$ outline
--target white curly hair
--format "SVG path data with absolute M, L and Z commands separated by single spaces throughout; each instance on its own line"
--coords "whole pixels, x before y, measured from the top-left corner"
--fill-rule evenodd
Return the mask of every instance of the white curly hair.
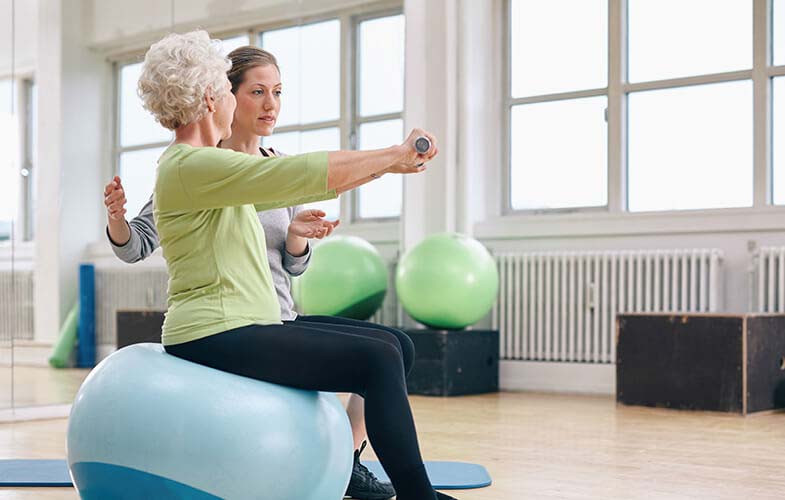
M 170 34 L 151 46 L 146 54 L 137 89 L 144 106 L 163 127 L 173 130 L 180 126 L 197 121 L 208 112 L 204 97 L 208 87 L 212 90 L 214 98 L 218 99 L 228 92 L 227 83 L 227 72 L 231 66 L 231 61 L 220 53 L 220 40 L 211 40 L 208 33 L 202 29 L 182 34 Z

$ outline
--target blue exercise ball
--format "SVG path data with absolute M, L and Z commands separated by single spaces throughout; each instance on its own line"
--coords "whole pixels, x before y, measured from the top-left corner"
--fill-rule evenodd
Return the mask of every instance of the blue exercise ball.
M 351 474 L 353 441 L 347 414 L 334 394 L 294 389 L 231 374 L 186 361 L 167 354 L 159 344 L 136 344 L 113 353 L 92 370 L 78 392 L 70 414 L 67 437 L 68 466 L 74 483 L 82 499 L 225 499 L 264 498 L 268 500 L 336 500 L 343 497 Z

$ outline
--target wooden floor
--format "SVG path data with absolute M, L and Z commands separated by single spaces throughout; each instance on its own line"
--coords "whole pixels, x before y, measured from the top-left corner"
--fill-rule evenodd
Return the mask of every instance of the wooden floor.
M 70 404 L 82 382 L 89 373 L 88 369 L 54 369 L 47 367 L 18 366 L 0 368 L 0 409 L 14 406 L 20 408 L 32 406 Z M 9 400 L 13 394 L 13 401 Z M 13 392 L 10 390 L 13 384 Z
M 612 398 L 513 393 L 453 398 L 411 397 L 425 459 L 479 462 L 486 466 L 495 482 L 490 488 L 453 492 L 461 500 L 511 499 L 785 499 L 785 414 L 779 413 L 741 417 L 736 416 L 616 406 Z M 46 421 L 0 424 L 0 449 L 4 458 L 64 458 L 65 419 Z M 46 489 L 0 489 L 0 499 L 76 499 L 74 491 L 67 488 Z

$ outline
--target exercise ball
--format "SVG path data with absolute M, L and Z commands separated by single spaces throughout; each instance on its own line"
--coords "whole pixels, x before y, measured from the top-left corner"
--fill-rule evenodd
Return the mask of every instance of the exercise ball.
M 231 374 L 186 361 L 166 353 L 159 344 L 135 344 L 113 353 L 92 370 L 77 393 L 68 424 L 67 445 L 68 466 L 75 486 L 82 499 L 240 499 L 244 498 L 330 500 L 342 498 L 351 475 L 353 440 L 346 412 L 334 394 L 294 389 Z
M 493 306 L 498 292 L 498 272 L 493 258 L 481 243 L 464 235 L 452 233 L 431 235 L 405 253 L 400 259 L 396 274 L 396 290 L 401 304 L 411 317 L 432 328 L 459 329 L 473 324 L 485 316 Z
M 336 236 L 328 239 L 314 248 L 310 263 L 305 273 L 293 281 L 293 297 L 301 312 L 307 315 L 320 315 L 341 316 L 356 319 L 367 320 L 379 309 L 385 297 L 388 281 L 386 265 L 376 249 L 369 242 L 357 237 Z

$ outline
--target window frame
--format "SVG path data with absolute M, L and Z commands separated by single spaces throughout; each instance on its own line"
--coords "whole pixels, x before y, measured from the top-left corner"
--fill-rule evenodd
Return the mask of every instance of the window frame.
M 513 99 L 511 78 L 512 68 L 512 0 L 504 0 L 504 17 L 502 39 L 503 62 L 502 67 L 503 102 L 500 114 L 503 133 L 501 200 L 501 216 L 567 215 L 572 214 L 618 216 L 695 214 L 704 215 L 766 210 L 785 211 L 785 205 L 773 205 L 772 124 L 773 120 L 772 89 L 772 78 L 785 75 L 785 65 L 774 66 L 772 29 L 773 19 L 773 2 L 769 0 L 752 0 L 752 69 L 641 82 L 629 83 L 627 76 L 628 21 L 627 10 L 628 0 L 608 0 L 608 84 L 606 88 Z M 628 149 L 627 108 L 628 96 L 634 92 L 669 89 L 749 79 L 753 87 L 753 158 L 751 158 L 753 174 L 753 205 L 748 207 L 710 208 L 629 212 L 628 207 Z M 608 202 L 606 206 L 547 209 L 515 210 L 512 206 L 511 176 L 512 172 L 511 153 L 512 138 L 511 119 L 513 106 L 522 104 L 603 95 L 607 98 L 606 120 L 608 129 Z

